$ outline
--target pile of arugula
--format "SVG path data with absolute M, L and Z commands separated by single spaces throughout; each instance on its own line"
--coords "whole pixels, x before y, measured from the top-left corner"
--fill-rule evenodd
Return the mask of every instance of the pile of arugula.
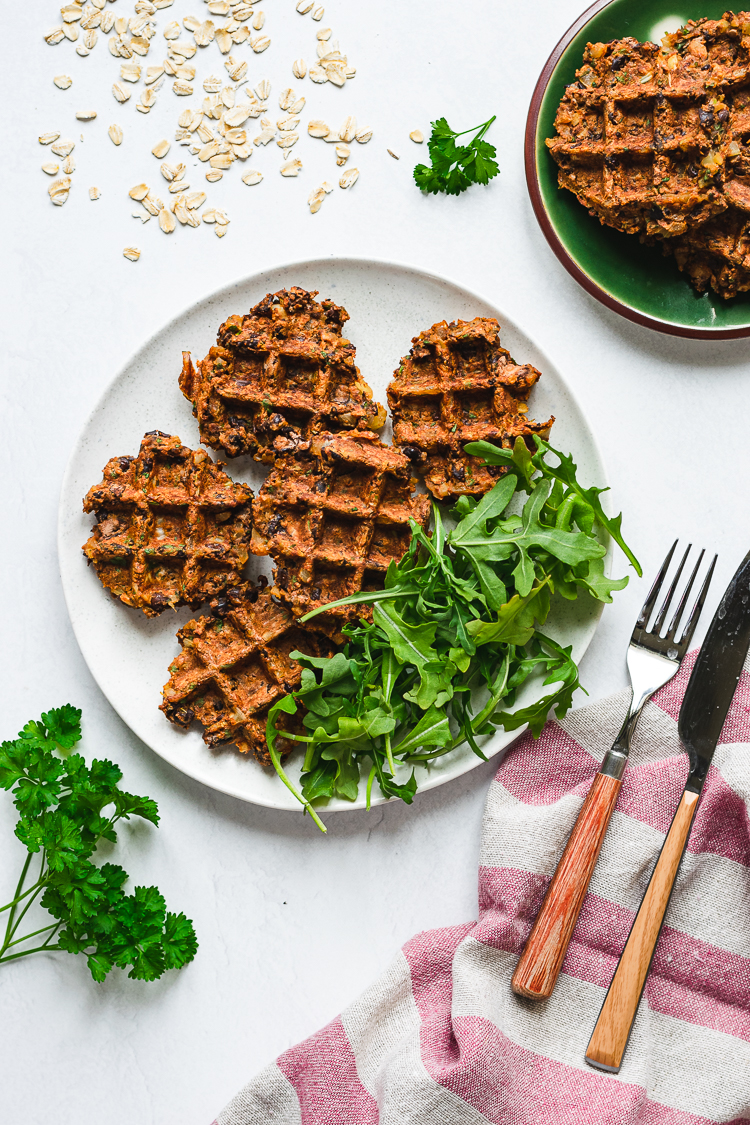
M 390 564 L 383 590 L 341 600 L 333 605 L 374 603 L 373 622 L 347 626 L 344 650 L 327 659 L 292 653 L 303 667 L 300 690 L 279 700 L 269 711 L 267 730 L 269 752 L 278 775 L 325 832 L 312 803 L 334 797 L 355 800 L 363 767 L 368 771 L 367 800 L 376 779 L 383 795 L 411 802 L 418 785 L 413 768 L 407 780 L 397 780 L 397 765 L 426 764 L 465 743 L 481 758 L 485 758 L 478 741 L 499 726 L 511 731 L 526 723 L 537 738 L 551 709 L 564 716 L 579 685 L 577 666 L 566 649 L 539 630 L 548 616 L 553 593 L 573 601 L 582 590 L 601 602 L 611 602 L 612 591 L 622 589 L 629 579 L 610 580 L 604 575 L 605 537 L 612 536 L 640 576 L 640 566 L 621 536 L 621 516 L 607 517 L 599 498 L 604 489 L 579 485 L 573 460 L 537 437 L 533 456 L 519 437 L 512 452 L 481 441 L 467 446 L 466 451 L 506 470 L 480 502 L 462 496 L 453 512 L 455 526 L 448 532 L 439 507 L 433 504 L 433 531 L 428 535 L 413 521 L 410 547 L 400 562 Z M 277 741 L 281 736 L 305 745 L 301 795 L 283 771 Z M 519 689 L 534 673 L 556 688 L 528 706 L 512 712 Z M 304 734 L 285 729 L 300 707 Z M 528 495 L 518 515 L 507 511 L 515 495 Z
M 461 132 L 454 132 L 444 117 L 432 122 L 432 131 L 428 143 L 431 165 L 418 164 L 414 169 L 414 178 L 418 187 L 427 193 L 436 194 L 441 192 L 456 196 L 475 183 L 486 184 L 499 173 L 495 147 L 483 139 L 495 119 L 494 115 L 483 124 Z M 457 139 L 471 133 L 476 134 L 463 145 L 457 144 Z
M 0 744 L 0 787 L 13 790 L 15 805 L 20 814 L 14 833 L 29 851 L 12 900 L 0 910 L 8 915 L 0 950 L 0 963 L 45 950 L 59 950 L 85 954 L 92 977 L 101 982 L 113 966 L 130 969 L 129 978 L 154 981 L 168 969 L 180 967 L 192 960 L 198 947 L 192 923 L 182 914 L 168 913 L 158 887 L 136 887 L 130 896 L 121 889 L 128 876 L 121 867 L 107 862 L 98 867 L 90 860 L 101 840 L 116 841 L 115 824 L 134 815 L 157 825 L 159 818 L 155 801 L 130 794 L 117 787 L 122 775 L 118 766 L 106 760 L 94 760 L 89 768 L 81 755 L 68 753 L 81 738 L 81 710 L 65 704 L 26 724 L 16 740 Z M 17 937 L 23 919 L 41 894 L 40 904 L 56 921 Z M 41 856 L 36 878 L 28 876 L 34 854 Z

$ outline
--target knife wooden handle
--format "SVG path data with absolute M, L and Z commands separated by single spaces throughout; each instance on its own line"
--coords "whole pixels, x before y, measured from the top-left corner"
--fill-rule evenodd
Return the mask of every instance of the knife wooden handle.
M 698 805 L 700 794 L 686 790 L 682 796 L 605 999 L 586 1052 L 586 1061 L 597 1068 L 612 1072 L 619 1072 L 678 871 Z
M 546 999 L 552 994 L 564 960 L 621 786 L 621 780 L 598 772 L 578 816 L 512 979 L 512 988 L 517 994 L 534 999 Z

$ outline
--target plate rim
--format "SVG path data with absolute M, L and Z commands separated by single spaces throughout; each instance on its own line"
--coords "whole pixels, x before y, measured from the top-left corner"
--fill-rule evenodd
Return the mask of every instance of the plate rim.
M 342 256 L 332 255 L 307 258 L 298 258 L 270 265 L 249 274 L 244 274 L 221 287 L 206 293 L 179 310 L 135 348 L 103 387 L 85 418 L 74 442 L 62 476 L 58 504 L 56 542 L 59 572 L 67 614 L 77 644 L 87 668 L 103 697 L 129 730 L 167 765 L 211 790 L 222 793 L 247 803 L 286 812 L 295 812 L 294 808 L 267 798 L 260 799 L 239 791 L 230 784 L 210 781 L 187 765 L 178 765 L 147 741 L 134 729 L 112 700 L 102 684 L 99 674 L 88 661 L 71 606 L 66 577 L 64 542 L 64 501 L 79 452 L 95 415 L 123 373 L 141 353 L 154 344 L 165 330 L 209 300 L 219 298 L 233 289 L 266 274 L 304 267 L 329 266 L 333 263 L 374 266 L 417 274 L 429 280 L 448 285 L 493 308 L 504 317 L 504 312 L 494 301 L 451 277 L 392 258 Z M 584 420 L 588 437 L 602 470 L 602 488 L 609 491 L 610 483 L 601 445 L 576 392 L 558 370 L 567 391 Z M 457 780 L 482 763 L 478 760 L 453 778 L 436 776 L 423 780 L 416 795 Z M 593 630 L 579 659 L 585 655 L 599 626 L 604 607 L 603 603 L 596 603 Z M 365 808 L 354 801 L 350 807 L 324 806 L 322 810 L 327 817 L 333 813 L 361 811 Z M 488 758 L 502 754 L 528 730 L 525 725 L 512 732 L 513 737 Z M 512 318 L 506 318 L 526 335 L 545 361 L 549 358 L 545 349 Z M 372 799 L 371 808 L 387 803 L 390 798 L 381 797 Z M 607 555 L 612 553 L 611 540 Z
M 608 308 L 634 323 L 670 335 L 684 338 L 717 340 L 747 338 L 750 334 L 750 324 L 733 328 L 700 328 L 667 321 L 640 311 L 614 297 L 588 275 L 578 264 L 566 248 L 545 208 L 538 177 L 536 145 L 540 110 L 549 82 L 560 59 L 579 32 L 601 11 L 618 0 L 596 0 L 570 26 L 553 49 L 543 67 L 534 89 L 527 116 L 524 140 L 524 161 L 527 186 L 536 219 L 552 251 L 567 271 L 586 292 Z

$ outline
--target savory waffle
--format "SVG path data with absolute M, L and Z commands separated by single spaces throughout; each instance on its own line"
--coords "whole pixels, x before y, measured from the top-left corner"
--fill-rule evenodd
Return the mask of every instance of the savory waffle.
M 349 319 L 347 311 L 328 300 L 317 302 L 314 293 L 295 287 L 268 295 L 246 315 L 231 316 L 219 329 L 218 344 L 196 368 L 185 352 L 180 387 L 195 408 L 202 442 L 231 456 L 250 454 L 257 460 L 271 463 L 277 454 L 292 451 L 315 434 L 363 428 L 375 431 L 385 423 L 385 410 L 372 400 L 372 393 L 355 364 L 355 347 L 341 335 L 343 324 Z
M 673 254 L 680 269 L 688 275 L 695 289 L 700 293 L 710 288 L 725 298 L 731 298 L 742 292 L 750 290 L 750 212 L 731 206 L 725 212 L 692 231 L 680 237 L 663 243 L 664 252 Z M 736 187 L 739 181 L 735 180 L 727 187 Z
M 83 550 L 102 582 L 121 601 L 154 617 L 166 608 L 188 604 L 194 608 L 238 582 L 247 557 L 251 530 L 251 491 L 246 485 L 234 483 L 206 452 L 185 448 L 177 437 L 155 431 L 145 434 L 137 457 L 112 457 L 105 467 L 102 482 L 90 489 L 83 502 L 84 511 L 95 513 L 97 521 Z
M 727 209 L 723 184 L 733 176 L 733 164 L 750 134 L 747 87 L 750 82 L 750 13 L 728 14 L 721 21 L 701 19 L 664 38 L 662 48 L 630 38 L 587 45 L 576 82 L 567 88 L 555 120 L 556 135 L 546 142 L 559 167 L 559 186 L 570 189 L 600 222 L 626 232 L 659 238 L 679 237 Z
M 176 633 L 183 649 L 169 667 L 170 678 L 164 688 L 161 709 L 170 721 L 187 729 L 195 719 L 204 726 L 203 740 L 211 747 L 232 742 L 244 753 L 251 752 L 264 764 L 271 764 L 265 736 L 267 712 L 273 703 L 299 686 L 302 669 L 290 654 L 296 650 L 312 656 L 331 656 L 332 647 L 321 634 L 306 631 L 295 622 L 289 610 L 267 591 L 260 591 L 245 583 L 212 602 L 212 615 L 190 621 Z M 278 745 L 283 754 L 293 749 L 293 743 L 281 739 Z
M 493 318 L 477 318 L 471 321 L 440 322 L 413 339 L 411 353 L 402 360 L 387 391 L 392 417 L 395 443 L 423 474 L 426 486 L 437 500 L 454 501 L 462 494 L 481 496 L 493 486 L 501 470 L 463 452 L 466 442 L 485 440 L 509 449 L 521 435 L 535 452 L 532 435 L 548 436 L 554 417 L 543 423 L 530 421 L 526 416 L 528 395 L 541 373 L 531 365 L 517 365 L 499 342 L 499 323 Z
M 278 457 L 253 506 L 254 528 L 250 550 L 257 554 L 270 554 L 276 563 L 274 592 L 288 604 L 296 617 L 327 603 L 356 593 L 381 588 L 390 561 L 401 558 L 410 543 L 410 519 L 425 527 L 431 510 L 427 495 L 413 495 L 414 483 L 406 456 L 383 444 L 373 433 L 359 432 L 347 434 L 321 434 L 313 438 L 309 449 L 299 449 L 294 456 Z M 309 627 L 324 630 L 335 639 L 341 639 L 341 626 L 368 613 L 364 606 L 347 606 L 324 612 L 312 620 Z

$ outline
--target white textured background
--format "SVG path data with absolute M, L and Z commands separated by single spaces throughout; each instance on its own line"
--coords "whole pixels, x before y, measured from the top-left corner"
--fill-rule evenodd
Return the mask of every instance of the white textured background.
M 295 150 L 306 167 L 297 181 L 281 179 L 274 144 L 208 189 L 210 203 L 226 207 L 233 222 L 222 242 L 205 226 L 164 234 L 131 218 L 127 189 L 140 180 L 160 184 L 152 144 L 171 133 L 185 100 L 165 86 L 150 117 L 115 102 L 109 90 L 120 68 L 103 41 L 83 60 L 68 42 L 49 48 L 41 36 L 58 18 L 55 0 L 40 0 L 4 11 L 3 345 L 2 435 L 3 737 L 11 737 L 29 717 L 68 700 L 84 708 L 86 756 L 108 755 L 123 766 L 127 788 L 156 797 L 162 814 L 161 829 L 124 829 L 118 855 L 137 882 L 158 883 L 172 907 L 194 918 L 201 946 L 195 963 L 155 984 L 135 983 L 115 971 L 104 985 L 93 985 L 82 959 L 48 954 L 0 968 L 0 1119 L 30 1125 L 205 1125 L 254 1070 L 331 1018 L 385 966 L 400 943 L 420 929 L 457 923 L 474 917 L 479 822 L 491 764 L 407 807 L 333 816 L 325 840 L 301 816 L 254 808 L 207 791 L 166 766 L 125 728 L 98 692 L 79 654 L 67 618 L 58 576 L 55 537 L 59 483 L 74 439 L 102 389 L 135 348 L 187 304 L 232 280 L 286 260 L 324 255 L 388 257 L 441 273 L 484 293 L 539 340 L 582 399 L 605 452 L 616 507 L 624 509 L 626 535 L 650 574 L 677 533 L 720 552 L 710 610 L 750 543 L 747 494 L 749 389 L 746 342 L 683 342 L 626 323 L 582 293 L 553 257 L 536 225 L 526 193 L 522 162 L 524 118 L 536 76 L 556 40 L 578 14 L 580 0 L 540 0 L 533 8 L 508 1 L 388 0 L 369 5 L 328 0 L 322 25 L 296 14 L 293 0 L 268 0 L 266 29 L 273 45 L 260 57 L 241 46 L 254 82 L 268 76 L 277 92 L 291 82 L 291 60 L 313 56 L 315 29 L 330 25 L 359 74 L 345 89 L 293 82 L 308 97 L 307 112 L 337 126 L 349 112 L 376 132 L 369 146 L 352 146 L 362 178 L 349 194 L 336 189 L 313 217 L 304 204 L 310 189 L 334 174 L 332 147 L 303 135 Z M 411 181 L 411 168 L 424 153 L 407 136 L 444 113 L 456 129 L 480 122 L 492 113 L 502 175 L 460 198 L 422 197 Z M 644 588 L 635 582 L 607 610 L 581 672 L 593 698 L 624 685 L 623 650 Z M 38 134 L 54 129 L 77 139 L 73 192 L 63 209 L 50 206 Z M 8 797 L 0 795 L 0 899 L 9 900 L 23 858 Z M 206 18 L 201 0 L 180 0 L 157 16 L 160 28 L 145 66 L 162 59 L 162 26 L 189 13 Z M 223 70 L 214 44 L 197 55 L 198 79 Z M 266 172 L 261 186 L 246 189 L 239 176 L 252 165 Z M 115 150 L 105 133 L 112 121 L 123 126 L 125 142 Z M 97 121 L 80 126 L 73 113 L 96 108 Z M 121 256 L 128 243 L 143 250 L 135 266 Z M 65 93 L 51 83 L 62 72 L 75 80 Z M 117 0 L 114 12 L 131 15 L 132 2 Z M 96 204 L 87 197 L 93 183 L 103 191 Z M 193 190 L 203 186 L 201 165 L 192 178 Z

